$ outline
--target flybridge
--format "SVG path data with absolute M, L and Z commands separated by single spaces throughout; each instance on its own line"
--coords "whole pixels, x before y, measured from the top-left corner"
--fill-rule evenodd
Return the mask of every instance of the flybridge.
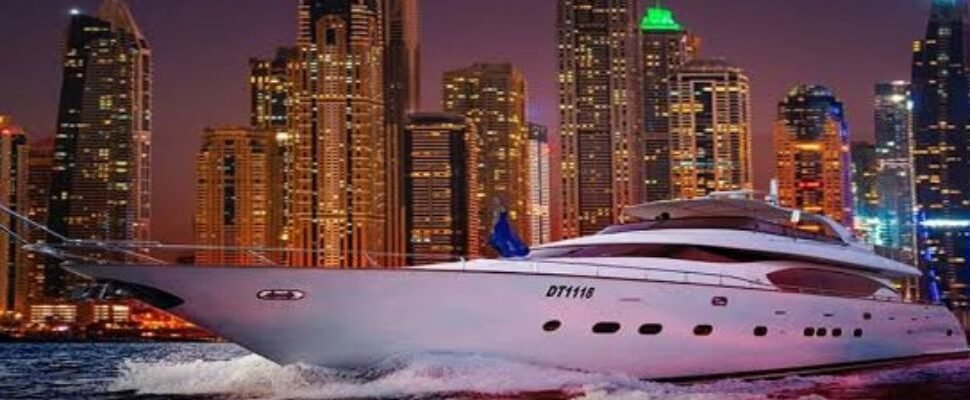
M 643 221 L 699 217 L 745 217 L 778 225 L 798 227 L 816 227 L 812 230 L 832 237 L 847 245 L 864 246 L 861 242 L 846 228 L 826 217 L 785 208 L 764 202 L 727 196 L 711 196 L 703 198 L 687 200 L 660 201 L 627 208 L 624 213 L 629 217 Z

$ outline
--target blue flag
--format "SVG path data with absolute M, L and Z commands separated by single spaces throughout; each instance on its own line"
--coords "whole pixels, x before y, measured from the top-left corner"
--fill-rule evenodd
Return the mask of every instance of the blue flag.
M 518 236 L 508 221 L 508 211 L 502 211 L 499 215 L 489 239 L 489 245 L 499 253 L 504 258 L 508 258 L 523 257 L 529 254 L 530 250 Z

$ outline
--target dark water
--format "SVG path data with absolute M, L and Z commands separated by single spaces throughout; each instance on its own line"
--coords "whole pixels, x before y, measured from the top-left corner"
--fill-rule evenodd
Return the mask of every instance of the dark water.
M 564 371 L 486 357 L 449 355 L 422 355 L 390 360 L 366 371 L 346 372 L 306 366 L 280 367 L 230 344 L 0 344 L 0 399 L 171 399 L 331 399 L 342 398 L 423 399 L 465 398 L 488 399 L 510 398 L 579 399 L 667 399 L 690 400 L 737 399 L 924 399 L 929 400 L 970 399 L 970 360 L 948 361 L 834 376 L 797 377 L 768 381 L 729 380 L 693 385 L 677 385 L 646 382 L 619 376 Z

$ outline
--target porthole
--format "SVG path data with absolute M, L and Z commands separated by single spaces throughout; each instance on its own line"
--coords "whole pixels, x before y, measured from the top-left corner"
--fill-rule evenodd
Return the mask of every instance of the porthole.
M 758 337 L 762 337 L 767 335 L 768 331 L 768 328 L 763 326 L 758 326 L 754 328 L 754 335 Z
M 596 334 L 611 334 L 615 333 L 620 330 L 620 324 L 616 322 L 601 322 L 596 324 L 592 328 L 592 332 Z
M 858 328 L 853 331 L 853 336 L 857 338 L 862 337 L 863 335 L 863 330 Z
M 823 337 L 827 335 L 827 331 L 826 328 L 818 328 L 816 331 L 816 335 L 819 337 Z
M 834 328 L 831 333 L 833 337 L 841 337 L 843 332 L 841 328 Z
M 696 325 L 693 331 L 694 335 L 699 336 L 709 336 L 713 331 L 713 326 L 709 325 Z
M 306 295 L 303 291 L 295 290 L 273 289 L 275 290 L 262 290 L 257 292 L 256 296 L 259 300 L 270 301 L 295 301 L 302 300 Z
M 719 307 L 725 307 L 728 305 L 728 301 L 727 297 L 723 297 L 720 296 L 712 298 L 712 306 Z
M 804 336 L 809 337 L 811 337 L 815 335 L 815 329 L 810 327 L 806 328 L 805 328 L 803 332 Z
M 642 335 L 656 335 L 662 332 L 663 328 L 662 324 L 648 323 L 649 324 L 644 324 L 640 326 L 638 331 Z
M 542 325 L 542 329 L 547 332 L 552 332 L 557 330 L 562 326 L 561 321 L 557 320 L 551 320 L 546 322 Z
M 872 317 L 871 313 L 867 312 L 863 314 L 864 321 L 865 320 L 871 320 L 872 318 Z
M 953 335 L 954 333 L 952 329 L 948 329 L 947 332 L 946 331 L 948 337 L 954 336 Z

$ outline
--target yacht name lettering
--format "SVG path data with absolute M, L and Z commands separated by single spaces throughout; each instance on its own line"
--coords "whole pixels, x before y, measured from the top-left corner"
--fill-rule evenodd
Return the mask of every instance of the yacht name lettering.
M 593 297 L 596 287 L 559 285 L 551 285 L 546 293 L 546 297 L 565 298 L 590 299 Z

